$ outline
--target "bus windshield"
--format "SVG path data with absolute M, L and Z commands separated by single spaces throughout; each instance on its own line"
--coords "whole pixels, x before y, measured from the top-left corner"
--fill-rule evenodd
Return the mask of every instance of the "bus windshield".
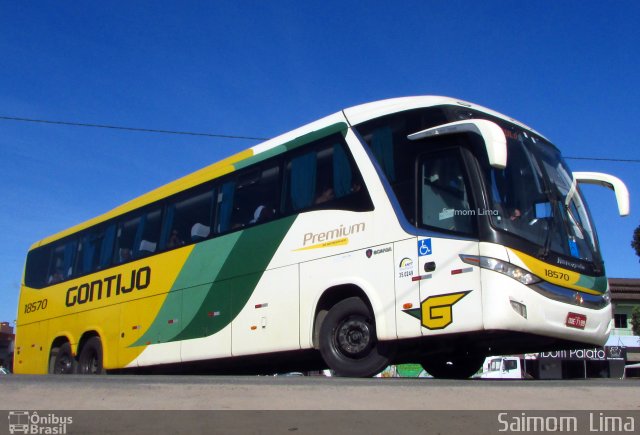
M 496 230 L 516 236 L 531 245 L 529 252 L 544 257 L 551 253 L 592 263 L 597 270 L 601 264 L 596 236 L 587 207 L 571 172 L 557 148 L 543 138 L 521 127 L 479 111 L 447 107 L 439 107 L 398 113 L 358 125 L 357 129 L 387 178 L 405 218 L 415 227 L 463 235 L 474 236 L 475 218 L 488 219 Z M 507 139 L 507 164 L 505 169 L 498 169 L 482 164 L 488 200 L 485 211 L 479 212 L 482 201 L 476 194 L 475 202 L 470 190 L 474 182 L 466 176 L 461 155 L 436 153 L 430 153 L 435 148 L 452 147 L 473 148 L 474 137 L 456 135 L 417 141 L 408 140 L 407 135 L 438 125 L 469 118 L 488 119 L 498 124 L 503 130 Z
M 543 248 L 545 253 L 552 251 L 558 254 L 592 262 L 600 260 L 597 251 L 597 240 L 588 211 L 571 173 L 560 153 L 553 145 L 524 131 L 506 127 L 508 161 L 505 169 L 490 168 L 489 178 L 492 207 L 499 212 L 490 215 L 494 226 L 504 231 L 516 234 Z

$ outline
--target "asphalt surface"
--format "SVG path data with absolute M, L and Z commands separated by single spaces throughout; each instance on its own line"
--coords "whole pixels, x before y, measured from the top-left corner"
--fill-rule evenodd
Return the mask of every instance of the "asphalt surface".
M 227 377 L 221 376 L 157 376 L 123 375 L 87 376 L 50 375 L 44 376 L 9 375 L 0 377 L 0 409 L 93 410 L 375 410 L 623 410 L 640 411 L 640 379 L 600 379 L 549 381 L 531 380 L 465 380 L 459 381 L 422 378 L 382 378 L 362 379 L 286 376 Z

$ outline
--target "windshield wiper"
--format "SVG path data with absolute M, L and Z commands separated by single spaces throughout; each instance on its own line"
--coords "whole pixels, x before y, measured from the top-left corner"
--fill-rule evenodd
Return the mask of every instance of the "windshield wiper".
M 574 177 L 572 181 L 571 187 L 567 195 L 563 205 L 571 222 L 578 230 L 581 234 L 587 248 L 590 252 L 592 260 L 594 272 L 599 274 L 602 270 L 599 264 L 602 261 L 598 258 L 596 247 L 590 242 L 594 239 L 591 233 L 587 232 L 580 220 L 574 213 L 571 208 L 571 203 L 577 194 L 577 181 Z
M 546 260 L 549 254 L 550 250 L 551 238 L 552 230 L 555 224 L 556 207 L 558 202 L 551 193 L 550 189 L 546 189 L 544 193 L 549 201 L 551 206 L 551 215 L 548 221 L 548 227 L 546 233 L 545 241 L 543 247 L 539 250 L 538 255 L 542 260 Z
M 576 217 L 570 207 L 569 204 L 565 204 L 564 207 L 568 215 L 571 220 L 573 225 L 579 230 L 585 243 L 586 247 L 590 252 L 592 258 L 593 270 L 597 274 L 603 271 L 599 265 L 599 257 L 597 257 L 595 247 L 593 247 L 588 238 L 591 236 L 587 233 L 584 227 Z

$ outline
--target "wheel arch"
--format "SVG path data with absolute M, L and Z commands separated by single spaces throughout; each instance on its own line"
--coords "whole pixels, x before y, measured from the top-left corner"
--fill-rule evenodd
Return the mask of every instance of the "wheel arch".
M 315 349 L 319 349 L 319 337 L 322 324 L 326 315 L 331 308 L 338 303 L 350 297 L 358 297 L 367 305 L 374 320 L 376 322 L 375 310 L 374 310 L 370 299 L 365 291 L 359 286 L 355 284 L 339 284 L 331 287 L 325 290 L 320 297 L 316 305 L 313 318 L 312 339 L 312 344 Z
M 72 358 L 75 359 L 77 354 L 74 354 L 74 348 L 72 340 L 67 334 L 57 334 L 51 343 L 48 355 L 46 359 L 46 369 L 45 373 L 49 374 L 53 373 L 54 361 L 57 357 L 60 348 L 65 344 L 69 344 Z
M 53 340 L 49 349 L 49 355 L 51 355 L 53 351 L 58 349 L 64 344 L 68 342 L 71 346 L 73 351 L 73 345 L 72 341 L 67 335 L 63 334 L 59 335 L 55 338 Z

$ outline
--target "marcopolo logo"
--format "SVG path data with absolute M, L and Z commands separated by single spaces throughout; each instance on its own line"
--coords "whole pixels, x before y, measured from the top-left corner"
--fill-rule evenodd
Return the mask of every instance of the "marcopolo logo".
M 48 413 L 42 416 L 38 412 L 22 411 L 11 411 L 8 413 L 9 427 L 9 432 L 12 434 L 18 433 L 31 434 L 66 434 L 69 425 L 73 424 L 73 417 L 67 416 L 60 416 L 53 413 Z

